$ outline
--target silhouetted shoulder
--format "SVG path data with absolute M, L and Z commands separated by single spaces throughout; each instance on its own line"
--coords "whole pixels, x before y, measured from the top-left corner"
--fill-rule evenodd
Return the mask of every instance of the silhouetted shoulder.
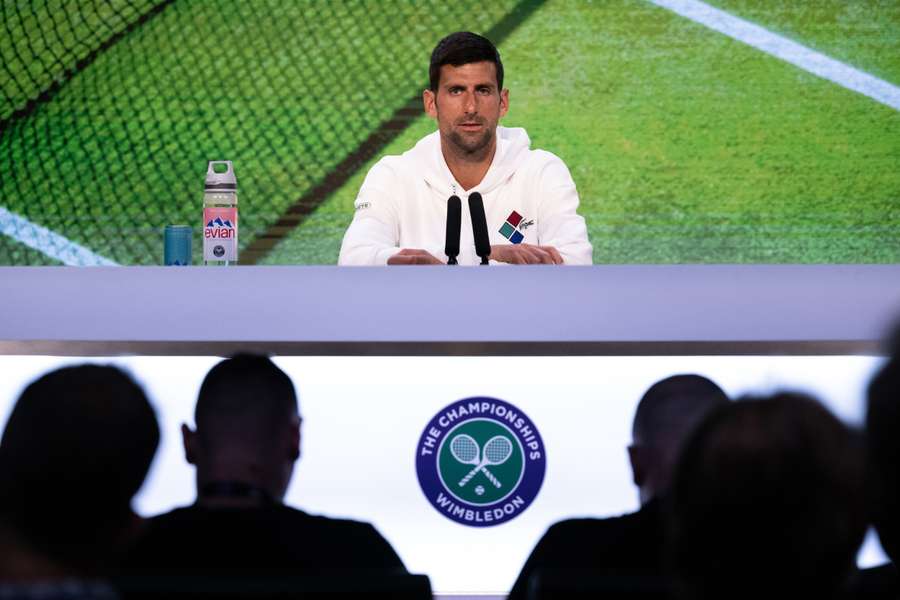
M 272 570 L 291 572 L 309 572 L 350 569 L 379 569 L 406 572 L 402 562 L 387 540 L 369 523 L 311 515 L 303 511 L 280 505 L 257 508 L 203 508 L 194 506 L 176 509 L 153 519 L 126 562 L 126 571 L 196 570 L 207 572 L 223 572 Z
M 552 562 L 563 562 L 568 564 L 573 560 L 578 560 L 579 549 L 586 551 L 592 546 L 596 544 L 598 535 L 604 535 L 610 528 L 612 522 L 627 518 L 623 516 L 606 519 L 587 518 L 569 519 L 551 525 L 539 542 L 537 547 L 547 552 L 547 559 Z M 564 555 L 559 552 L 565 548 Z
M 663 525 L 659 501 L 652 501 L 637 512 L 603 519 L 590 518 L 568 519 L 552 525 L 538 542 L 525 564 L 509 596 L 509 600 L 523 600 L 526 596 L 528 579 L 539 570 L 552 569 L 594 570 L 600 573 L 641 574 L 656 575 L 661 572 L 663 545 Z
M 879 566 L 857 571 L 851 581 L 851 597 L 860 600 L 895 600 L 900 597 L 900 580 L 896 566 L 892 563 L 887 563 Z
M 309 514 L 299 510 L 285 507 L 296 521 L 298 534 L 304 534 L 320 540 L 328 540 L 328 544 L 333 547 L 335 557 L 345 564 L 349 562 L 355 567 L 364 568 L 384 568 L 405 570 L 403 563 L 390 544 L 376 529 L 371 523 L 347 519 L 341 519 Z
M 556 523 L 550 527 L 536 548 L 542 550 L 542 557 L 548 566 L 559 568 L 595 568 L 615 570 L 655 570 L 659 564 L 657 552 L 662 543 L 662 524 L 661 517 L 655 505 L 636 512 L 603 519 L 589 518 L 570 519 Z

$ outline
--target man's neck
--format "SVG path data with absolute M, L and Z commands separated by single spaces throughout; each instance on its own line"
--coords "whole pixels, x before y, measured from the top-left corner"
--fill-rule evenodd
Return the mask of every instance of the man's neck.
M 481 183 L 491 166 L 496 150 L 496 137 L 492 142 L 490 146 L 482 151 L 475 153 L 464 153 L 445 141 L 442 136 L 441 141 L 441 150 L 445 161 L 452 175 L 466 192 Z

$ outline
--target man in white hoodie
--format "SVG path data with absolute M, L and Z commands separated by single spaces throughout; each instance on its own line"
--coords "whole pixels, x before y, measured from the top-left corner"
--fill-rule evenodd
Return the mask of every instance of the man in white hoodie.
M 339 260 L 340 265 L 443 264 L 449 259 L 444 253 L 448 197 L 455 195 L 463 200 L 459 264 L 478 264 L 466 197 L 478 191 L 483 198 L 491 246 L 490 260 L 516 264 L 591 264 L 592 252 L 584 219 L 576 213 L 579 201 L 574 182 L 564 162 L 550 152 L 529 149 L 530 141 L 524 129 L 499 127 L 497 122 L 509 109 L 509 92 L 503 88 L 503 67 L 497 50 L 487 38 L 468 32 L 456 32 L 440 41 L 431 55 L 430 88 L 423 91 L 424 110 L 437 121 L 438 129 L 400 156 L 385 156 L 370 169 L 355 202 L 355 216 L 343 239 Z

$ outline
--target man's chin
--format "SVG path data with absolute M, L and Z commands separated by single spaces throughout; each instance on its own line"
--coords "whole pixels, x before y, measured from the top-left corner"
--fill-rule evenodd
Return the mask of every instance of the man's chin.
M 486 130 L 471 134 L 463 134 L 454 131 L 449 137 L 450 142 L 461 151 L 467 154 L 477 154 L 483 152 L 490 147 L 493 137 L 490 130 Z

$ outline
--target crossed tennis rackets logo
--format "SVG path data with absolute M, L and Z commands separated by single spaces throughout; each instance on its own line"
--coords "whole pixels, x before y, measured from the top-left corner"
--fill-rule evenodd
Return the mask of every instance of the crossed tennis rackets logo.
M 477 527 L 490 527 L 507 522 L 526 510 L 541 489 L 546 467 L 546 451 L 536 426 L 520 408 L 501 399 L 484 396 L 461 398 L 449 404 L 434 414 L 425 426 L 416 447 L 416 474 L 421 488 L 429 503 L 445 517 L 461 525 Z
M 486 442 L 482 451 L 475 439 L 467 434 L 458 434 L 450 442 L 451 455 L 459 462 L 463 464 L 476 466 L 471 470 L 458 482 L 458 486 L 463 487 L 480 471 L 484 474 L 497 489 L 502 488 L 502 484 L 486 467 L 504 464 L 510 457 L 513 449 L 511 441 L 503 435 L 497 435 L 491 438 Z

